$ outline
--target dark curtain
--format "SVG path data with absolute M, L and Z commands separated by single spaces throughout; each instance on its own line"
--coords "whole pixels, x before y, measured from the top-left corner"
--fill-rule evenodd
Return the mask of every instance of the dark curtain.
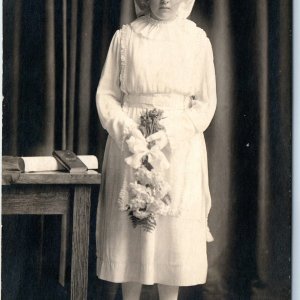
M 216 241 L 208 245 L 209 269 L 207 285 L 180 289 L 180 299 L 290 299 L 291 251 L 291 49 L 291 1 L 281 0 L 245 0 L 240 2 L 231 0 L 197 0 L 190 18 L 206 31 L 213 45 L 217 80 L 218 106 L 213 122 L 205 133 L 208 150 L 212 207 L 209 223 Z M 4 37 L 3 60 L 3 154 L 16 155 L 51 155 L 52 149 L 69 148 L 80 154 L 97 154 L 101 165 L 106 136 L 99 123 L 94 102 L 96 89 L 111 37 L 120 24 L 128 23 L 135 18 L 132 0 L 114 1 L 110 0 L 94 1 L 59 0 L 54 1 L 18 0 L 3 0 L 3 33 Z M 90 297 L 94 300 L 100 294 L 108 299 L 119 296 L 118 286 L 95 279 L 93 238 L 91 243 L 90 286 Z M 157 299 L 156 287 L 144 287 L 142 299 Z M 93 211 L 91 229 L 93 236 L 95 228 Z
M 115 1 L 78 1 L 72 0 L 54 1 L 50 0 L 44 1 L 23 1 L 5 0 L 3 4 L 4 26 L 4 69 L 3 88 L 4 92 L 3 115 L 3 154 L 30 156 L 35 155 L 51 155 L 53 149 L 71 149 L 80 154 L 97 154 L 101 160 L 105 140 L 105 136 L 99 123 L 95 107 L 95 93 L 111 37 L 119 25 L 120 4 Z

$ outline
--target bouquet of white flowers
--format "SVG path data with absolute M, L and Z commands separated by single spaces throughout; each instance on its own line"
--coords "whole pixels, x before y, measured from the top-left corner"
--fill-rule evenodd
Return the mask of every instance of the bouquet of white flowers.
M 133 155 L 125 159 L 125 162 L 135 169 L 135 181 L 131 183 L 129 187 L 129 200 L 127 206 L 127 210 L 132 221 L 134 227 L 140 225 L 148 232 L 152 231 L 156 225 L 156 215 L 166 215 L 169 211 L 171 200 L 169 193 L 170 187 L 163 177 L 159 170 L 168 168 L 169 164 L 161 149 L 157 148 L 154 142 L 148 142 L 139 140 L 132 136 L 127 141 L 128 146 Z M 147 111 L 140 117 L 140 124 L 139 128 L 145 138 L 159 131 L 164 129 L 158 122 L 162 119 L 163 112 L 162 110 L 155 109 Z

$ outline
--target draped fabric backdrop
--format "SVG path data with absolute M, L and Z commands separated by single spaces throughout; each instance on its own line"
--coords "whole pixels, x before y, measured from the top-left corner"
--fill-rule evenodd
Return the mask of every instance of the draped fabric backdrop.
M 216 114 L 210 127 L 205 133 L 208 151 L 212 208 L 209 223 L 216 242 L 208 244 L 209 266 L 207 285 L 180 289 L 180 299 L 290 299 L 291 247 L 291 41 L 291 0 L 245 0 L 240 2 L 231 0 L 197 0 L 190 18 L 206 31 L 213 45 L 217 83 L 218 104 Z M 80 154 L 97 154 L 101 165 L 105 145 L 106 135 L 99 123 L 95 103 L 95 92 L 112 35 L 120 25 L 132 21 L 135 17 L 132 0 L 115 1 L 111 0 L 59 0 L 38 1 L 34 0 L 3 0 L 4 63 L 3 68 L 3 154 L 28 156 L 37 155 L 51 155 L 53 149 L 71 149 Z M 93 287 L 103 286 L 107 294 L 105 299 L 114 294 L 117 286 L 95 279 L 94 235 L 92 237 L 90 256 L 91 300 L 99 296 Z M 18 219 L 4 219 L 4 245 L 16 229 L 11 223 L 22 222 Z M 145 286 L 142 298 L 157 299 L 157 289 Z M 95 218 L 92 217 L 92 236 L 95 228 Z M 92 202 L 97 203 L 96 194 Z

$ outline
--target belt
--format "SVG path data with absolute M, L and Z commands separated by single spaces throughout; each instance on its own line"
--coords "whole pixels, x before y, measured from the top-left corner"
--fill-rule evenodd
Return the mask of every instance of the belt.
M 125 95 L 124 94 L 123 103 L 124 106 L 143 107 L 147 106 L 151 107 L 155 107 L 159 108 L 160 107 L 170 109 L 178 109 L 183 110 L 189 107 L 191 100 L 190 96 L 183 95 L 177 94 L 129 94 Z

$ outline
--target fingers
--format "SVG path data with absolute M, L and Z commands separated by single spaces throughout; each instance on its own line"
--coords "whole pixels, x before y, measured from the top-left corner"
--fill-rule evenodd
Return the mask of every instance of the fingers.
M 165 132 L 164 131 L 160 131 L 158 132 L 153 134 L 146 139 L 146 140 L 148 143 L 155 142 L 155 145 L 160 148 L 158 149 L 163 149 L 168 143 L 168 138 Z

